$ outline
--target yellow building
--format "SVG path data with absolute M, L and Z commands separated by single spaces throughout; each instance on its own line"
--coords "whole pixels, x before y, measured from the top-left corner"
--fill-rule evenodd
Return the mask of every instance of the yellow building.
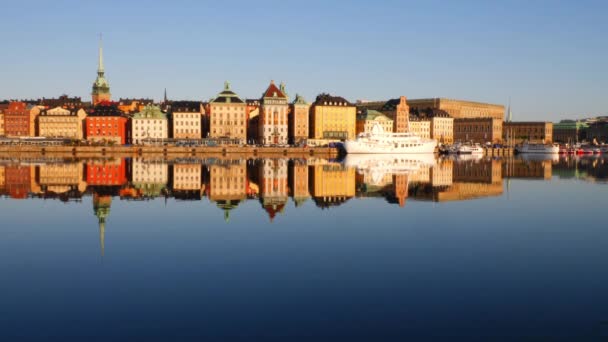
M 0 109 L 0 136 L 4 136 L 5 135 L 4 126 L 4 113 L 2 109 Z
M 374 126 L 378 125 L 383 128 L 384 132 L 393 132 L 393 127 L 394 123 L 392 119 L 380 112 L 373 110 L 364 109 L 359 113 L 357 115 L 356 130 L 356 134 L 363 133 L 361 132 L 371 133 Z
M 175 164 L 173 167 L 173 190 L 200 191 L 202 188 L 202 168 L 201 164 Z
M 314 139 L 319 139 L 342 140 L 353 139 L 356 135 L 356 107 L 343 98 L 336 96 L 332 96 L 328 94 L 319 94 L 311 107 L 310 126 L 310 137 Z
M 422 110 L 430 108 L 442 110 L 448 113 L 450 117 L 455 119 L 472 118 L 492 118 L 500 120 L 504 119 L 505 108 L 504 105 L 492 104 L 444 98 L 431 98 L 427 99 L 414 99 L 406 100 L 411 109 L 418 109 Z
M 409 131 L 423 138 L 430 139 L 431 137 L 431 121 L 429 120 L 422 120 L 415 118 L 410 117 L 409 124 Z
M 210 112 L 210 129 L 209 136 L 213 138 L 224 138 L 238 139 L 246 143 L 247 135 L 247 106 L 246 102 L 239 98 L 237 94 L 231 90 L 229 82 L 225 82 L 224 90 L 217 95 L 209 104 Z
M 67 109 L 60 107 L 49 109 L 42 109 L 37 117 L 38 136 L 45 137 L 57 137 L 75 139 L 81 140 L 84 139 L 84 134 L 83 129 L 84 121 L 87 115 L 84 109 Z
M 289 121 L 289 141 L 293 144 L 298 144 L 306 141 L 309 136 L 309 122 L 310 104 L 306 102 L 302 96 L 296 94 L 296 97 L 290 106 Z

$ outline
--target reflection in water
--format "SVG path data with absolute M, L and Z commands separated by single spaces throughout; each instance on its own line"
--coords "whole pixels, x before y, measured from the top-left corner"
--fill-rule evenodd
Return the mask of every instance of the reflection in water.
M 103 255 L 105 228 L 113 198 L 124 200 L 147 200 L 157 198 L 184 200 L 200 200 L 205 197 L 223 211 L 225 221 L 230 222 L 230 213 L 244 200 L 258 200 L 271 222 L 280 214 L 284 213 L 290 196 L 297 209 L 311 198 L 316 206 L 323 209 L 339 206 L 353 198 L 381 197 L 389 203 L 405 207 L 407 199 L 439 202 L 465 200 L 503 195 L 503 178 L 507 179 L 507 191 L 510 178 L 525 179 L 550 180 L 554 175 L 560 178 L 604 182 L 608 177 L 608 159 L 599 156 L 579 157 L 534 156 L 521 158 L 495 159 L 480 156 L 444 157 L 437 159 L 433 156 L 415 155 L 406 156 L 350 155 L 343 160 L 270 158 L 266 159 L 150 159 L 144 158 L 72 159 L 0 160 L 0 194 L 13 199 L 40 198 L 67 201 L 79 201 L 86 195 L 92 196 L 94 214 L 98 218 L 101 249 Z

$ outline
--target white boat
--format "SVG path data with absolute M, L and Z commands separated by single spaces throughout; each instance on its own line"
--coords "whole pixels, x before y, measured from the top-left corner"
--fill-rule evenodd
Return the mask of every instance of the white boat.
M 524 143 L 521 145 L 515 147 L 516 152 L 521 153 L 528 153 L 551 154 L 559 154 L 559 145 L 557 144 L 545 145 L 547 144 L 536 144 Z
M 464 144 L 466 145 L 460 145 L 457 149 L 457 154 L 484 154 L 484 150 L 482 146 L 479 144 L 468 145 Z
M 385 132 L 379 124 L 375 124 L 371 133 L 367 132 L 360 133 L 355 140 L 347 140 L 344 144 L 345 151 L 349 154 L 393 154 L 434 153 L 437 143 L 435 140 L 422 138 L 412 133 L 399 133 Z

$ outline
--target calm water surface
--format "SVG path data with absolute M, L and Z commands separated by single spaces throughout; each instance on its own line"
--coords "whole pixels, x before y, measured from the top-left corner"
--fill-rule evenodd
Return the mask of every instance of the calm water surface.
M 608 338 L 608 234 L 606 198 L 608 194 L 608 157 L 500 159 L 476 158 L 392 158 L 364 157 L 342 160 L 302 159 L 229 160 L 225 159 L 143 159 L 67 160 L 48 158 L 17 159 L 0 156 L 0 274 L 0 336 L 5 340 L 54 338 L 58 340 L 176 339 L 247 340 L 342 339 L 346 340 L 503 339 L 595 340 Z

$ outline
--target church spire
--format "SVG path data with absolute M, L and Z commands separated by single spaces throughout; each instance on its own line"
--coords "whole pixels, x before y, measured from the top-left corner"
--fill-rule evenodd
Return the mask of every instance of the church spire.
M 99 43 L 99 47 L 98 66 L 98 73 L 104 74 L 103 54 L 102 35 L 100 32 Z

